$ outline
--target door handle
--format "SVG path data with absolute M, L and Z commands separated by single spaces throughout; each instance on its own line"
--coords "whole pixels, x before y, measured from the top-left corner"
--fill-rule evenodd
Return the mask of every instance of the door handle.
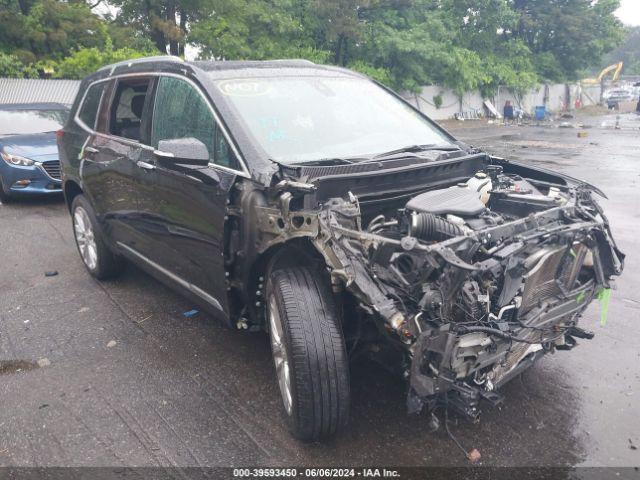
M 85 153 L 89 153 L 94 154 L 99 153 L 99 150 L 95 148 L 90 146 L 86 146 L 84 149 Z
M 142 161 L 137 161 L 136 164 L 139 167 L 146 170 L 153 170 L 156 168 L 155 165 Z

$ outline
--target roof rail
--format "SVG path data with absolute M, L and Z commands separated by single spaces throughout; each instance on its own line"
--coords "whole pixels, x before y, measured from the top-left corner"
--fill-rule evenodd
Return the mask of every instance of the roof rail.
M 312 65 L 316 65 L 313 61 L 306 59 L 297 58 L 293 58 L 289 59 L 290 58 L 287 58 L 283 59 L 274 59 L 270 61 L 277 62 L 290 62 L 303 63 Z
M 158 56 L 154 56 L 137 58 L 129 60 L 122 61 L 112 64 L 101 67 L 98 71 L 101 71 L 109 69 L 113 72 L 114 69 L 121 66 L 130 66 L 136 64 L 158 61 L 163 61 L 184 62 L 180 57 L 168 55 L 160 55 Z

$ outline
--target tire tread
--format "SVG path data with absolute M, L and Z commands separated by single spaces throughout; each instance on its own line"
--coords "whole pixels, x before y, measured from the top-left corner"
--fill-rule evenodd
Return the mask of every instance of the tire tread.
M 293 434 L 304 440 L 316 440 L 333 435 L 346 425 L 349 408 L 349 373 L 344 340 L 332 292 L 327 280 L 318 272 L 308 267 L 294 267 L 272 272 L 271 283 L 280 301 L 281 316 L 286 324 L 284 327 L 290 348 L 293 387 L 295 394 L 294 405 Z

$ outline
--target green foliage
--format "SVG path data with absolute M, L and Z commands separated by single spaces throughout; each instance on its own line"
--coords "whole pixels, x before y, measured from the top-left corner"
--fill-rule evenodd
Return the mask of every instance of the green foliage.
M 436 109 L 440 109 L 442 107 L 443 103 L 443 98 L 442 93 L 440 93 L 438 94 L 433 96 L 433 103 Z
M 600 65 L 591 70 L 593 78 L 606 66 L 623 61 L 625 66 L 623 71 L 625 74 L 640 75 L 640 27 L 632 27 L 625 30 L 625 38 L 619 47 L 613 50 L 604 57 Z
M 202 56 L 219 59 L 252 59 L 283 58 L 299 52 L 325 59 L 324 55 L 310 43 L 297 41 L 302 32 L 299 24 L 292 14 L 293 1 L 283 0 L 266 1 L 262 0 L 214 0 L 210 6 L 212 13 L 193 25 L 189 39 L 200 47 Z
M 0 52 L 0 77 L 21 78 L 37 78 L 37 72 L 35 68 L 26 66 L 14 55 L 8 55 Z
M 151 54 L 152 52 L 139 51 L 126 47 L 114 50 L 109 41 L 104 49 L 90 48 L 79 49 L 58 63 L 49 64 L 49 67 L 53 69 L 55 78 L 62 78 L 79 79 L 95 71 L 105 65 L 130 59 L 142 57 Z
M 106 26 L 108 35 L 114 50 L 119 50 L 126 47 L 141 52 L 152 52 L 155 56 L 162 52 L 157 51 L 156 47 L 151 39 L 143 35 L 132 26 L 121 23 L 119 19 L 115 21 L 109 21 Z
M 602 55 L 613 48 L 622 41 L 624 30 L 619 20 L 615 17 L 614 12 L 619 6 L 619 0 L 600 0 L 596 2 L 588 0 L 511 0 L 512 7 L 519 17 L 517 27 L 508 35 L 520 39 L 527 46 L 534 56 L 534 62 L 542 79 L 556 81 L 577 79 L 581 70 L 593 65 L 599 65 Z
M 369 11 L 362 13 L 363 30 L 361 39 L 351 53 L 361 61 L 390 72 L 387 84 L 397 89 L 417 92 L 422 85 L 440 82 L 444 79 L 442 73 L 450 63 L 451 43 L 450 35 L 437 14 L 430 12 L 425 8 L 417 9 L 418 2 L 410 7 L 394 9 L 373 8 Z
M 19 2 L 3 0 L 0 10 L 0 50 L 15 53 L 23 63 L 32 63 L 42 58 L 60 59 L 75 49 L 82 47 L 102 47 L 107 39 L 106 27 L 99 17 L 92 14 L 88 6 L 81 2 L 62 2 L 54 0 L 40 0 L 32 4 L 28 10 L 23 13 L 18 7 Z
M 147 39 L 139 35 L 131 28 L 93 14 L 87 4 L 81 1 L 33 0 L 0 0 L 0 76 L 23 77 L 34 78 L 45 72 L 61 78 L 79 78 L 108 63 L 147 55 L 154 51 L 153 44 Z M 112 34 L 117 46 L 114 49 Z
M 392 84 L 392 80 L 391 73 L 388 69 L 380 67 L 374 67 L 367 63 L 362 60 L 357 60 L 347 66 L 351 69 L 361 73 L 373 79 L 382 84 L 388 85 Z
M 518 95 L 522 95 L 538 83 L 539 75 L 532 60 L 527 47 L 521 42 L 517 40 L 507 42 L 501 45 L 498 53 L 487 53 L 483 62 L 488 79 L 482 83 L 479 87 L 483 97 L 487 98 L 495 94 L 499 85 L 509 87 L 512 91 Z
M 600 66 L 602 55 L 623 41 L 625 32 L 614 14 L 620 0 L 152 0 L 105 0 L 118 13 L 99 18 L 82 0 L 0 0 L 0 50 L 16 58 L 2 61 L 3 70 L 8 75 L 33 75 L 36 69 L 53 68 L 56 76 L 78 78 L 107 63 L 159 52 L 183 55 L 187 42 L 197 48 L 201 58 L 242 59 L 305 58 L 318 63 L 330 63 L 354 69 L 396 89 L 417 92 L 423 85 L 437 84 L 450 88 L 461 98 L 468 91 L 478 88 L 485 97 L 493 96 L 500 84 L 520 95 L 540 81 L 575 80 L 583 70 Z M 635 33 L 624 53 L 628 71 L 640 67 L 639 34 Z

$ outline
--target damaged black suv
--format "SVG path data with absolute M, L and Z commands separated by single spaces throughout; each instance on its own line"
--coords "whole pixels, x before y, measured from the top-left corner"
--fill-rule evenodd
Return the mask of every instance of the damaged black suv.
M 349 412 L 349 359 L 364 353 L 406 378 L 408 410 L 414 412 L 444 404 L 476 420 L 481 402 L 501 402 L 500 388 L 546 353 L 573 348 L 576 339 L 594 336 L 577 325 L 581 315 L 594 298 L 609 288 L 611 277 L 622 273 L 624 255 L 616 248 L 606 217 L 593 197 L 602 193 L 584 182 L 532 166 L 493 157 L 460 142 L 392 92 L 356 72 L 302 61 L 238 62 L 187 62 L 166 56 L 119 63 L 102 69 L 83 80 L 69 120 L 58 135 L 65 196 L 71 213 L 77 247 L 89 272 L 99 280 L 117 275 L 126 258 L 200 303 L 232 328 L 269 331 L 277 377 L 290 430 L 302 440 L 330 436 L 346 424 Z

